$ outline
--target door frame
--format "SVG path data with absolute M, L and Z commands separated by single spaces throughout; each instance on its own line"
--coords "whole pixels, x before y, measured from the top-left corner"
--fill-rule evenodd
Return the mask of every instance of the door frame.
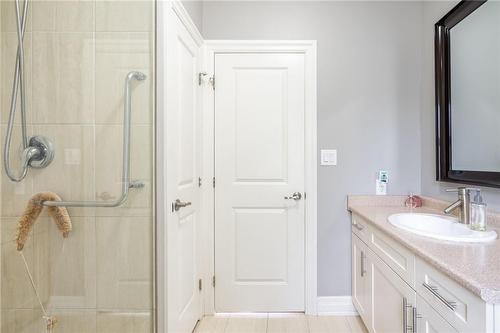
M 317 42 L 313 40 L 271 40 L 267 41 L 251 40 L 206 40 L 202 49 L 203 63 L 202 67 L 207 74 L 204 78 L 213 77 L 215 68 L 214 58 L 217 53 L 295 53 L 304 54 L 305 58 L 305 185 L 304 192 L 308 194 L 305 202 L 305 314 L 317 315 Z M 201 228 L 203 245 L 201 243 L 202 253 L 202 264 L 203 280 L 210 288 L 203 288 L 204 314 L 215 314 L 215 291 L 212 280 L 215 275 L 215 252 L 214 248 L 215 220 L 214 189 L 212 185 L 212 180 L 215 174 L 215 134 L 214 123 L 215 115 L 214 90 L 205 78 L 202 100 L 203 108 L 202 124 L 203 132 L 202 163 L 203 167 L 202 206 L 201 211 L 203 216 Z

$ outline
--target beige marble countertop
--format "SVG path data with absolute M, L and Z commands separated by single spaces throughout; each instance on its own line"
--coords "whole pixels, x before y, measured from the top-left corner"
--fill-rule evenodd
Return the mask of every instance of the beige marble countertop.
M 484 244 L 461 244 L 433 239 L 415 235 L 392 226 L 388 221 L 388 217 L 393 214 L 407 212 L 411 210 L 403 205 L 405 197 L 395 197 L 355 196 L 348 196 L 348 210 L 363 217 L 383 232 L 400 243 L 428 263 L 488 303 L 500 304 L 500 240 Z M 424 197 L 424 206 L 411 211 L 423 213 L 442 214 L 442 207 L 447 203 Z M 488 215 L 491 224 L 487 229 L 495 229 L 500 236 L 500 230 L 498 223 L 498 216 L 492 216 Z

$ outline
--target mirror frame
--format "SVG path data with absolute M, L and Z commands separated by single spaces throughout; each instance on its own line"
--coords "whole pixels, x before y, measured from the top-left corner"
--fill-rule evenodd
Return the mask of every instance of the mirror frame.
M 451 162 L 452 160 L 451 137 L 452 133 L 451 122 L 451 72 L 450 49 L 450 30 L 486 2 L 488 0 L 463 0 L 458 4 L 440 20 L 435 25 L 435 81 L 436 125 L 436 180 L 438 181 L 479 185 L 493 187 L 500 187 L 500 172 L 469 171 L 459 170 L 453 170 Z

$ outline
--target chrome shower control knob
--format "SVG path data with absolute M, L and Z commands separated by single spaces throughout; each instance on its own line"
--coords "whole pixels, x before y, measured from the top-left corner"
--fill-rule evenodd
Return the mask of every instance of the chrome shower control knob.
M 43 136 L 33 136 L 29 141 L 29 147 L 37 149 L 39 153 L 32 157 L 29 161 L 29 165 L 34 168 L 44 168 L 50 164 L 54 158 L 55 153 L 53 145 L 51 141 L 47 138 Z

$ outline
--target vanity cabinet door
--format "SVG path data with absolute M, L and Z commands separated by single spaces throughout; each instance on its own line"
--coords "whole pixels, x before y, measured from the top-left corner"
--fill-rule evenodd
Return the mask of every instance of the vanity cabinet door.
M 359 314 L 365 323 L 370 322 L 371 310 L 371 265 L 368 256 L 368 248 L 353 232 L 352 237 L 352 294 L 353 302 Z
M 413 320 L 413 309 L 416 304 L 416 292 L 405 282 L 386 264 L 376 255 L 370 251 L 369 256 L 372 274 L 372 312 L 371 316 L 370 331 L 376 333 L 408 333 L 412 332 Z
M 417 329 L 415 333 L 457 333 L 458 331 L 445 320 L 421 297 L 417 295 L 417 306 L 418 314 Z

